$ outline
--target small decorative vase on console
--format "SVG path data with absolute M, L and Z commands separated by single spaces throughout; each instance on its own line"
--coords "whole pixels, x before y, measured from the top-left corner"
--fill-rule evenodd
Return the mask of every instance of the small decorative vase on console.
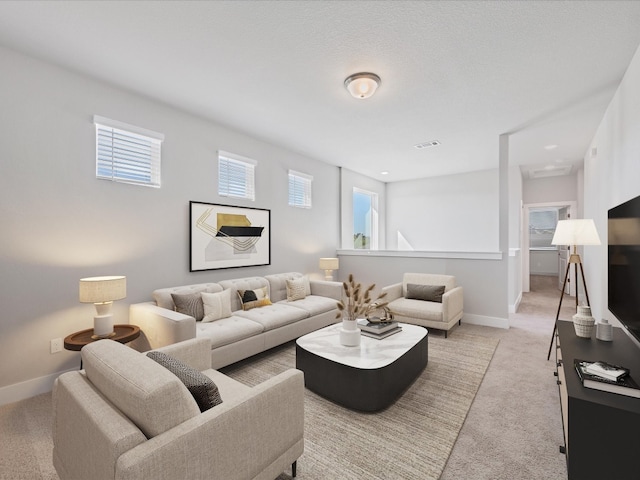
M 343 319 L 341 328 L 339 330 L 340 339 L 340 343 L 345 346 L 359 346 L 360 344 L 361 334 L 360 330 L 357 326 L 357 322 L 354 320 Z
M 595 322 L 595 319 L 591 315 L 591 311 L 590 306 L 577 306 L 577 313 L 573 317 L 573 321 L 576 334 L 578 337 L 587 338 L 591 337 Z

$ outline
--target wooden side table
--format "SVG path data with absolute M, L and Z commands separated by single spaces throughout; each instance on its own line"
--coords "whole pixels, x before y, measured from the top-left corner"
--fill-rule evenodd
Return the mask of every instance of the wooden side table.
M 71 351 L 79 351 L 86 345 L 95 341 L 102 340 L 98 338 L 93 338 L 93 328 L 92 328 L 69 334 L 64 340 L 64 348 Z M 114 326 L 115 335 L 107 338 L 124 344 L 134 340 L 140 336 L 140 329 L 138 326 L 129 324 L 119 324 Z M 82 370 L 82 359 L 80 367 Z

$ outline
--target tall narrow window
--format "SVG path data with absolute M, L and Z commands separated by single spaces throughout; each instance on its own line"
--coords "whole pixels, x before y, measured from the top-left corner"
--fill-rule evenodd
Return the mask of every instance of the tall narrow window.
M 94 122 L 96 126 L 96 178 L 155 187 L 160 187 L 161 143 L 164 139 L 164 135 L 149 130 L 99 116 L 94 116 Z
M 218 192 L 220 196 L 248 199 L 254 201 L 255 199 L 255 176 L 254 172 L 257 162 L 247 158 L 221 151 L 220 150 L 218 160 Z
M 289 189 L 288 204 L 291 206 L 303 208 L 311 208 L 312 204 L 312 183 L 313 177 L 309 175 L 291 170 L 289 170 L 288 178 L 289 182 Z
M 353 221 L 354 243 L 354 249 L 372 249 L 374 250 L 378 248 L 378 222 L 377 207 L 378 197 L 376 193 L 354 188 L 353 193 Z
M 558 220 L 558 208 L 539 208 L 539 209 L 530 209 L 529 220 L 530 248 L 539 249 L 557 249 L 557 247 L 551 244 Z

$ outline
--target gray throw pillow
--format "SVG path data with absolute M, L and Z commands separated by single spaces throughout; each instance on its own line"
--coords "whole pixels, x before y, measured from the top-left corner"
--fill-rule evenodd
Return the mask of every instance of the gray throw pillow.
M 171 296 L 175 305 L 177 312 L 194 317 L 196 321 L 201 321 L 204 316 L 204 310 L 202 298 L 200 292 L 196 293 L 184 294 L 178 294 L 172 293 Z
M 407 290 L 406 299 L 414 299 L 442 303 L 442 296 L 445 291 L 445 286 L 438 286 L 414 284 L 407 284 Z
M 217 386 L 212 380 L 201 372 L 168 355 L 164 352 L 152 351 L 147 353 L 147 356 L 169 370 L 182 381 L 194 398 L 202 412 L 222 403 L 222 400 Z

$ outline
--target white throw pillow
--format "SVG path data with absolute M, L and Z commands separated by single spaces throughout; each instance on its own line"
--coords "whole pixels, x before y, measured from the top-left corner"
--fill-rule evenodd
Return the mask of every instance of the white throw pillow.
M 287 279 L 286 281 L 287 301 L 292 301 L 304 299 L 306 295 L 308 280 L 306 277 L 301 277 L 294 279 Z
M 204 308 L 204 316 L 202 320 L 203 323 L 210 322 L 224 318 L 230 317 L 232 315 L 231 308 L 231 302 L 229 290 L 228 289 L 221 292 L 213 293 L 202 292 L 201 294 Z

